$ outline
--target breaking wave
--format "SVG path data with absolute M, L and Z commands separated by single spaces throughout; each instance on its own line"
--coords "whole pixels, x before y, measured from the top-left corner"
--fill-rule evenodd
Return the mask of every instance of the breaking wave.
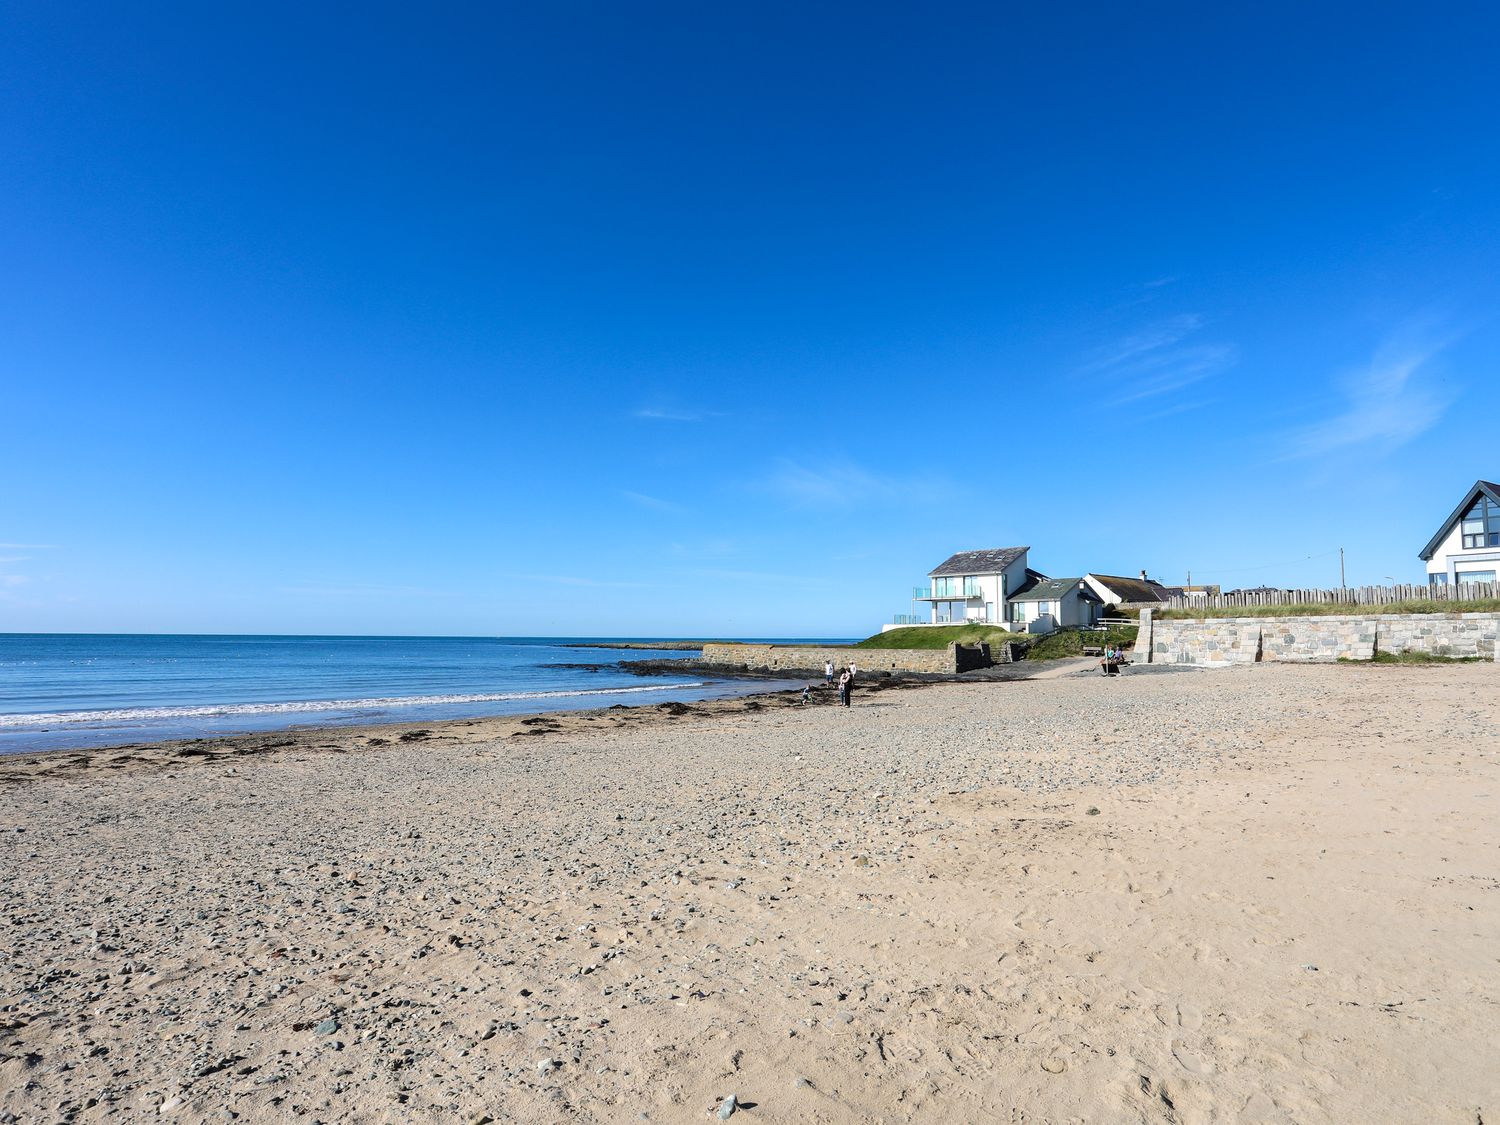
M 705 686 L 706 680 L 685 683 L 593 689 L 457 694 L 335 700 L 115 709 L 37 714 L 0 714 L 0 728 L 10 728 L 72 724 L 129 724 L 143 721 L 254 715 L 312 713 L 335 711 L 361 712 L 415 706 L 538 700 L 579 697 L 626 695 L 670 691 Z

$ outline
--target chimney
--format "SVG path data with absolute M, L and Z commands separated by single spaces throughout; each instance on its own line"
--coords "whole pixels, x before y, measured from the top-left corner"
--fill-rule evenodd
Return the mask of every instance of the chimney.
M 1148 581 L 1147 573 L 1143 568 L 1140 572 L 1140 580 L 1144 582 Z

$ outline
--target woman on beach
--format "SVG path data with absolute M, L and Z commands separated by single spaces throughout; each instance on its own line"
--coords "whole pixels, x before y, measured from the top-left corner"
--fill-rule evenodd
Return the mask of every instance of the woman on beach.
M 850 706 L 850 698 L 852 687 L 852 675 L 846 670 L 840 676 L 838 683 L 840 701 L 846 708 Z

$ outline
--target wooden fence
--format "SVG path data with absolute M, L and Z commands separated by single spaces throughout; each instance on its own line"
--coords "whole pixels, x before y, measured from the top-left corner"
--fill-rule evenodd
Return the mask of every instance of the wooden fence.
M 1426 585 L 1364 586 L 1335 589 L 1296 589 L 1238 593 L 1203 597 L 1176 597 L 1162 604 L 1162 608 L 1189 609 L 1321 604 L 1374 605 L 1415 601 L 1432 601 L 1453 602 L 1453 611 L 1463 611 L 1463 602 L 1500 598 L 1500 582 L 1472 582 L 1453 585 Z M 1141 608 L 1146 603 L 1131 603 L 1132 608 Z

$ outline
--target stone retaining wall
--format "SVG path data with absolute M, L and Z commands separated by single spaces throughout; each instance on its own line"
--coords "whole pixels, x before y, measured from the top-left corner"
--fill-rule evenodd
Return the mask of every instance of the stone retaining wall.
M 711 643 L 704 645 L 702 659 L 706 663 L 760 670 L 783 671 L 822 675 L 825 663 L 832 662 L 837 670 L 854 661 L 859 672 L 895 672 L 949 674 L 989 665 L 990 661 L 988 646 L 965 647 L 950 643 L 945 649 L 858 649 L 847 647 L 813 647 L 754 644 Z
M 1143 610 L 1133 660 L 1143 662 L 1223 665 L 1261 661 L 1304 662 L 1372 659 L 1377 652 L 1419 652 L 1451 657 L 1494 656 L 1500 636 L 1500 613 L 1383 614 L 1154 620 L 1151 610 Z

